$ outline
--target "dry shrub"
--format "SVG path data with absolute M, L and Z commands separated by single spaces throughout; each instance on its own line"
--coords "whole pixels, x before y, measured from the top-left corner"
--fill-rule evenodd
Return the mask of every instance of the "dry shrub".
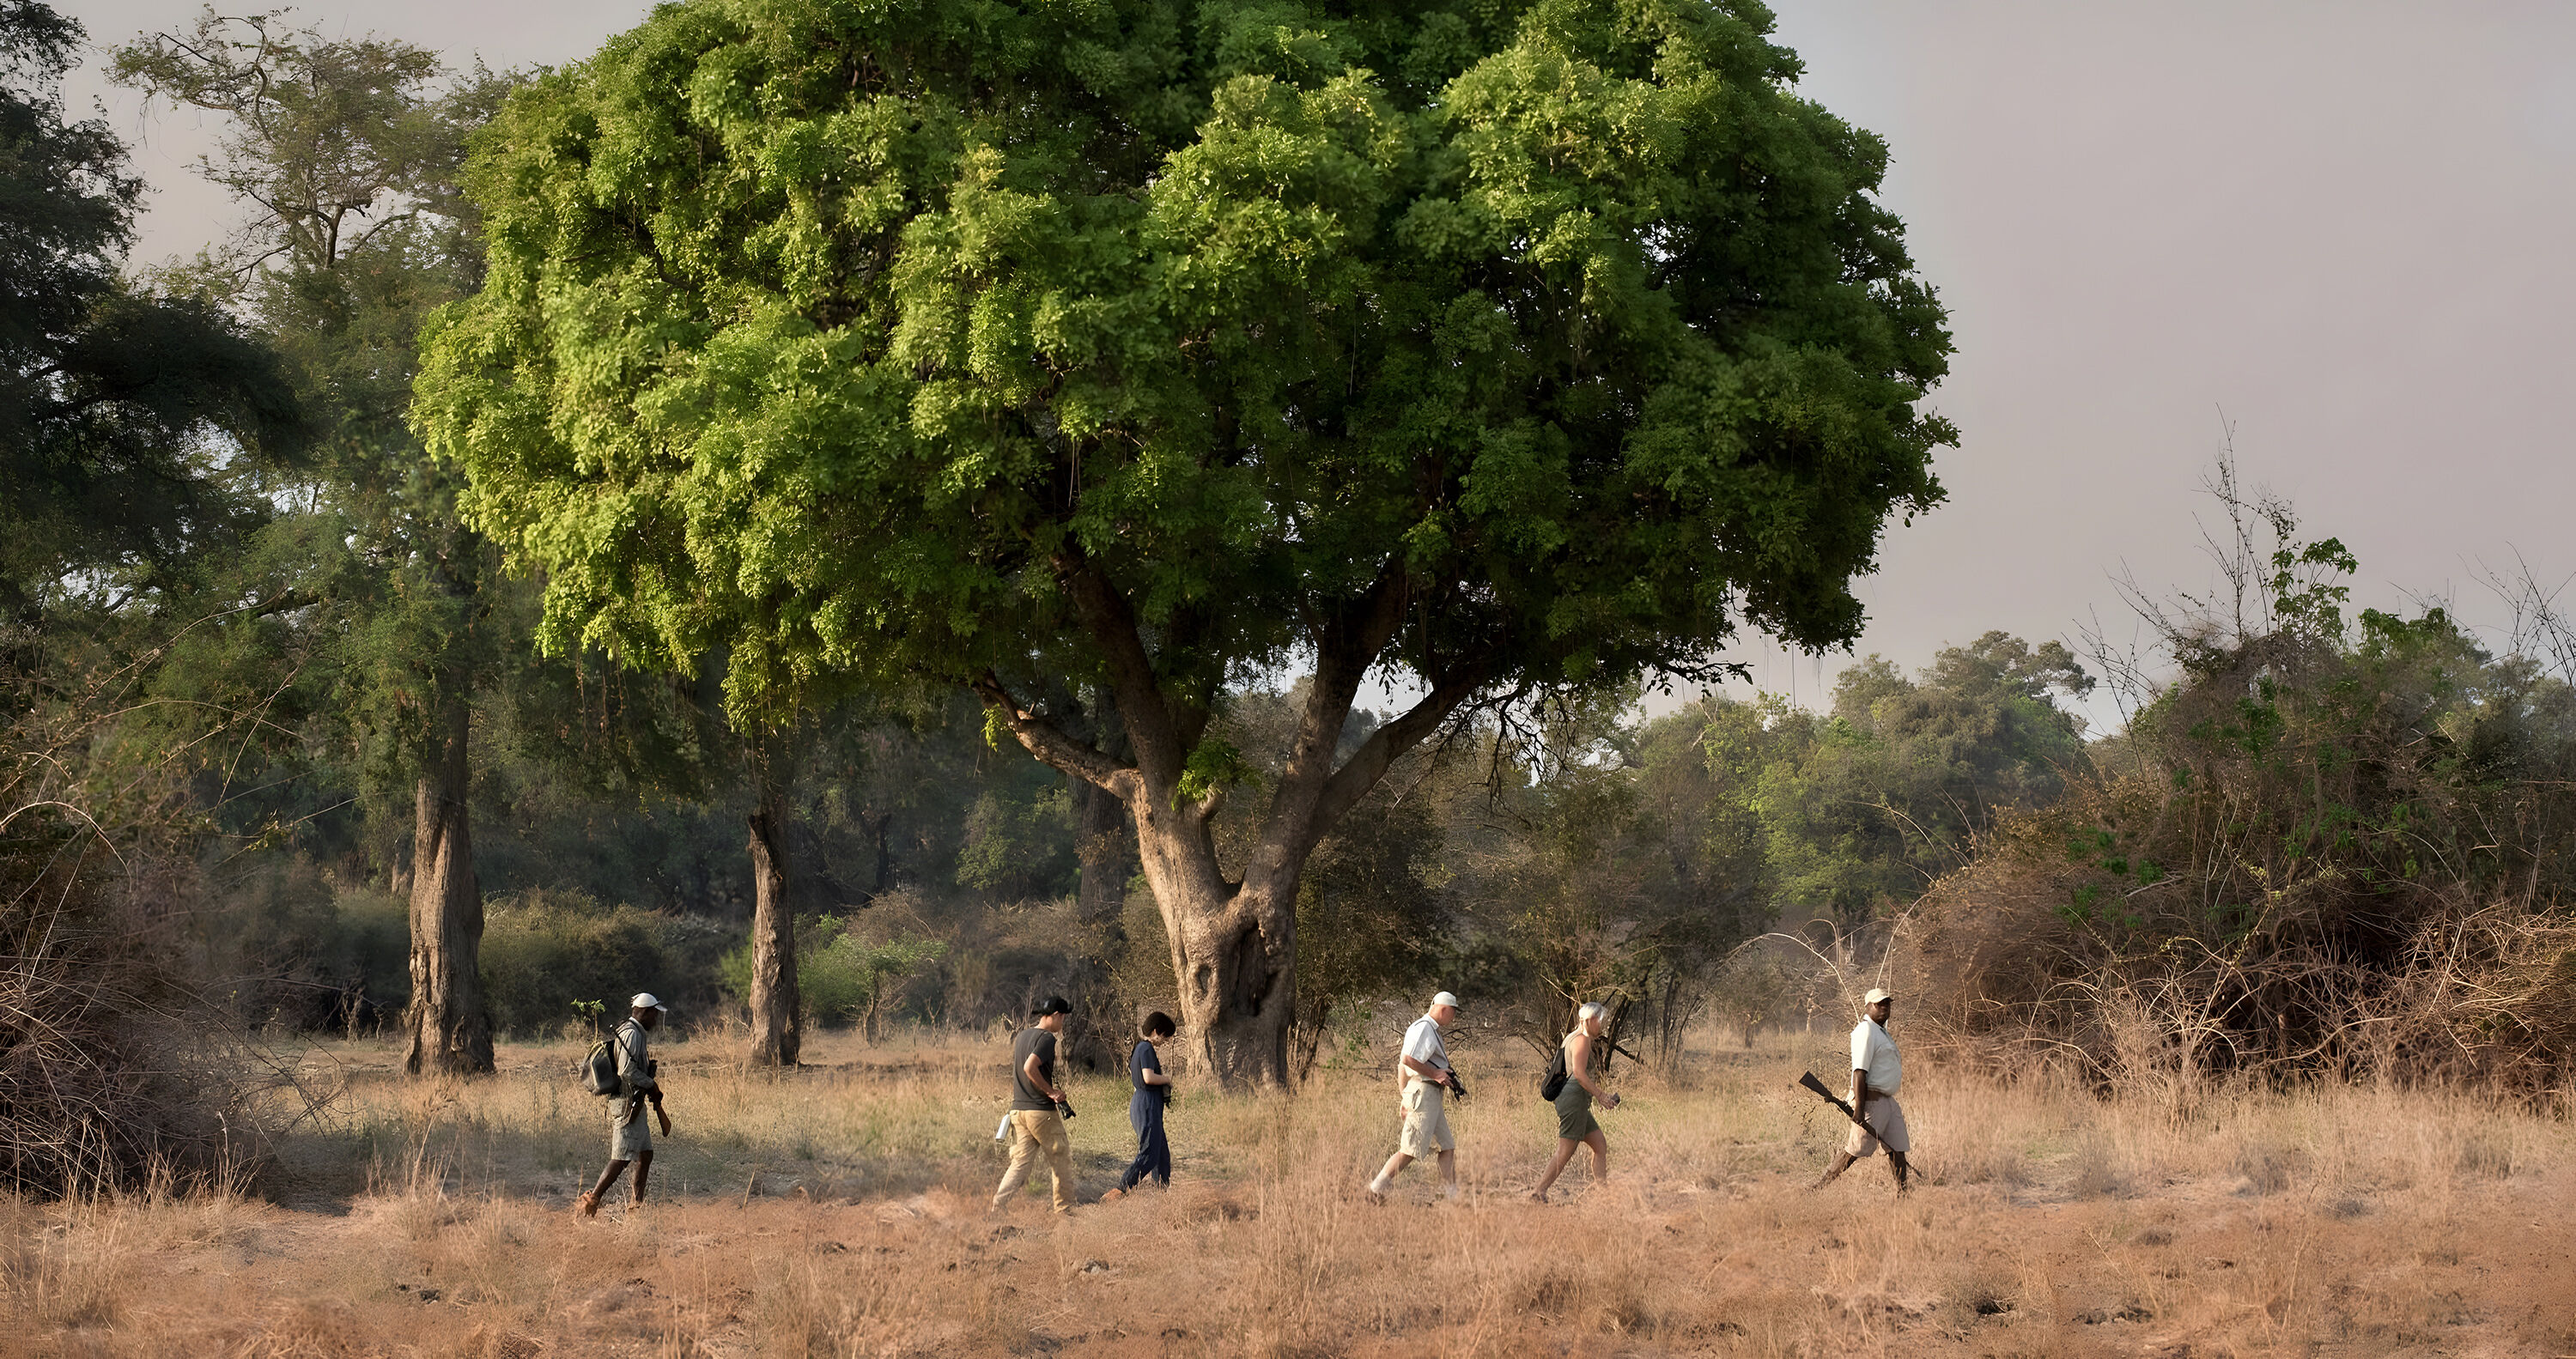
M 2144 889 L 2103 864 L 2194 862 L 2189 798 L 2143 777 L 2080 786 L 2053 807 L 2005 816 L 1972 864 L 1937 883 L 1895 928 L 1887 968 L 1911 998 L 1917 1046 L 1990 1073 L 2009 1074 L 2038 1061 L 2182 1118 L 2233 1078 L 2272 1080 L 2314 1075 L 2460 1084 L 2541 1094 L 2564 1088 L 2576 1068 L 2576 924 L 2513 899 L 2478 905 L 2457 885 L 2372 886 L 2329 880 L 2231 905 L 2220 882 L 2166 875 Z M 2364 949 L 2350 936 L 2364 929 L 2396 938 Z
M 2222 588 L 2165 602 L 2127 588 L 2158 659 L 2094 641 L 2093 658 L 2124 697 L 2125 729 L 2093 746 L 2054 805 L 2001 816 L 1965 867 L 1938 883 L 1904 922 L 1895 959 L 1939 1038 L 1960 1056 L 2000 1065 L 2034 1048 L 2103 1089 L 2148 1094 L 2178 1118 L 2208 1096 L 2212 1075 L 2274 1081 L 2323 1076 L 2471 1086 L 2563 1099 L 2576 1066 L 2576 854 L 2576 625 L 2557 614 L 2551 590 L 2496 581 L 2518 619 L 2504 654 L 2493 654 L 2438 606 L 2408 618 L 2371 610 L 2346 618 L 2353 557 L 2336 539 L 2302 540 L 2289 505 L 2237 482 L 2231 457 L 2223 455 L 2209 488 L 2225 515 L 2208 539 Z
M 240 1079 L 245 1056 L 228 1038 L 230 1027 L 193 997 L 165 946 L 169 933 L 150 901 L 173 886 L 119 864 L 104 837 L 69 808 L 23 807 L 0 834 L 0 1186 L 19 1192 L 82 1194 L 145 1185 L 157 1177 L 204 1184 L 238 1174 L 261 1146 Z

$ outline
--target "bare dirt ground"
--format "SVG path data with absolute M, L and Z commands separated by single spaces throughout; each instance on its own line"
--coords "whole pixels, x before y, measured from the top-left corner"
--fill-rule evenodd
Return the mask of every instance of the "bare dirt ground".
M 581 1222 L 568 1211 L 605 1148 L 601 1103 L 575 1093 L 572 1043 L 505 1048 L 499 1077 L 464 1084 L 401 1082 L 389 1043 L 313 1044 L 283 1053 L 330 1102 L 287 1135 L 252 1193 L 61 1205 L 0 1201 L 0 1355 L 889 1355 L 2063 1355 L 2576 1356 L 2576 1133 L 2562 1120 L 2455 1094 L 2340 1088 L 2289 1096 L 2219 1093 L 2120 1104 L 2058 1089 L 1910 1069 L 1905 1102 L 1929 1182 L 1900 1199 L 1876 1161 L 1820 1193 L 1806 1189 L 1839 1135 L 1837 1117 L 1789 1085 L 1803 1066 L 1835 1076 L 1836 1036 L 1694 1052 L 1674 1080 L 1614 1072 L 1628 1103 L 1606 1114 L 1613 1178 L 1596 1187 L 1579 1160 L 1547 1207 L 1525 1201 L 1554 1142 L 1523 1057 L 1491 1044 L 1464 1056 L 1477 1095 L 1455 1114 L 1466 1193 L 1444 1201 L 1429 1165 L 1410 1169 L 1383 1206 L 1358 1189 L 1392 1145 L 1397 1120 L 1381 1062 L 1327 1076 L 1295 1099 L 1183 1097 L 1169 1118 L 1179 1171 L 1172 1189 L 1099 1204 L 1130 1150 L 1121 1082 L 1079 1079 L 1073 1132 L 1085 1206 L 1067 1220 L 1046 1213 L 1042 1184 L 1000 1216 L 989 1215 L 1007 1049 L 998 1041 L 909 1042 L 869 1050 L 832 1036 L 790 1077 L 747 1074 L 717 1040 L 660 1047 L 677 1134 L 662 1146 L 653 1207 Z

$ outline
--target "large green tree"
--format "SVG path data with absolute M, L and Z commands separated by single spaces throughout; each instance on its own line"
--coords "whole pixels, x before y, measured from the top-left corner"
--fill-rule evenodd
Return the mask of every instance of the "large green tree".
M 2033 646 L 2006 633 L 1991 630 L 1966 647 L 1946 647 L 1912 680 L 1875 654 L 1838 676 L 1831 713 L 1811 714 L 1791 709 L 1773 697 L 1709 726 L 1706 739 L 1713 772 L 1738 766 L 1749 749 L 1767 752 L 1755 778 L 1732 786 L 1749 793 L 1768 831 L 1768 857 L 1779 913 L 1791 925 L 1823 920 L 1854 928 L 1888 903 L 1910 901 L 1970 858 L 1975 838 L 1993 826 L 2000 811 L 2046 805 L 2061 796 L 2069 773 L 2088 770 L 2081 720 L 2055 700 L 2086 695 L 2095 683 L 2060 641 Z
M 191 28 L 128 42 L 113 53 L 113 78 L 164 100 L 221 115 L 226 131 L 201 170 L 251 210 L 229 242 L 170 274 L 171 281 L 246 317 L 288 357 L 324 436 L 315 474 L 299 488 L 330 526 L 306 540 L 318 550 L 305 574 L 332 582 L 304 598 L 327 603 L 347 689 L 341 698 L 381 786 L 407 785 L 414 829 L 409 876 L 412 933 L 409 1071 L 489 1072 L 493 1043 L 476 964 L 484 918 L 467 807 L 476 694 L 490 688 L 509 648 L 491 625 L 497 557 L 491 545 L 458 521 L 455 476 L 432 465 L 404 421 L 420 323 L 433 307 L 474 289 L 481 270 L 476 218 L 455 187 L 467 132 L 488 117 L 511 80 L 480 69 L 449 82 L 435 54 L 393 38 L 336 39 L 287 27 L 279 14 L 222 17 L 210 9 Z
M 1311 849 L 1399 757 L 1473 702 L 1714 670 L 1713 653 L 1747 622 L 1804 647 L 1846 644 L 1863 620 L 1849 580 L 1870 569 L 1884 520 L 1938 500 L 1928 454 L 1953 432 L 1916 406 L 1947 364 L 1942 310 L 1910 269 L 1898 221 L 1874 200 L 1885 147 L 1794 92 L 1799 66 L 1751 0 L 1100 0 L 713 0 L 671 8 L 511 100 L 466 175 L 489 223 L 489 283 L 434 328 L 415 414 L 433 449 L 467 469 L 466 514 L 547 578 L 547 640 L 682 665 L 724 647 L 729 704 L 754 712 L 827 673 L 971 685 L 1001 734 L 1124 802 L 1171 941 L 1187 1043 L 1224 1080 L 1285 1080 L 1298 880 Z M 1232 684 L 1296 663 L 1312 670 L 1296 737 L 1239 876 L 1222 871 L 1207 827 L 1246 764 L 1209 730 Z M 1419 698 L 1340 755 L 1353 698 L 1373 672 L 1407 681 Z M 1077 740 L 1041 693 L 1108 692 L 1126 743 Z
M 76 576 L 124 595 L 159 587 L 170 563 L 215 537 L 228 537 L 256 519 L 221 476 L 221 449 L 274 456 L 300 445 L 304 432 L 292 391 L 271 355 L 219 312 L 198 302 L 145 295 L 119 276 L 142 184 L 126 168 L 125 149 L 101 120 L 69 121 L 59 95 L 59 79 L 77 58 L 83 29 L 44 4 L 0 0 L 0 517 L 0 607 L 24 626 Z

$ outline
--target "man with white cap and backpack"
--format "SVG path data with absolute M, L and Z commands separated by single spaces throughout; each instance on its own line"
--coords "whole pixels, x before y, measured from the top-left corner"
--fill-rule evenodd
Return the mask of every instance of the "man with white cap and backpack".
M 648 1036 L 667 1012 L 667 1007 L 651 993 L 638 993 L 630 999 L 630 1017 L 619 1024 L 607 1042 L 617 1079 L 610 1095 L 610 1160 L 595 1186 L 577 1199 L 576 1208 L 582 1217 L 596 1217 L 603 1198 L 632 1161 L 636 1167 L 631 1202 L 636 1209 L 644 1206 L 653 1151 L 652 1133 L 643 1113 L 648 1101 L 665 1137 L 671 1134 L 672 1123 L 664 1109 L 655 1064 L 648 1055 Z
M 1382 1198 L 1391 1188 L 1393 1177 L 1418 1157 L 1436 1153 L 1445 1195 L 1455 1197 L 1458 1192 L 1454 1139 L 1446 1118 L 1444 1094 L 1458 1089 L 1452 1065 L 1447 1056 L 1441 1030 L 1457 1021 L 1460 1002 L 1451 992 L 1441 991 L 1433 997 L 1426 1013 L 1408 1028 L 1400 1053 L 1398 1068 L 1399 1102 L 1404 1114 L 1398 1149 L 1368 1186 L 1368 1193 Z
M 1820 1188 L 1832 1182 L 1858 1159 L 1869 1157 L 1883 1144 L 1899 1192 L 1906 1191 L 1910 1168 L 1906 1157 L 1911 1145 L 1903 1113 L 1895 1098 L 1902 1076 L 1900 1053 L 1885 1026 L 1892 1013 L 1893 996 L 1884 989 L 1873 988 L 1865 995 L 1865 1013 L 1851 1034 L 1852 1092 L 1850 1106 L 1860 1114 L 1845 1144 L 1815 1187 Z

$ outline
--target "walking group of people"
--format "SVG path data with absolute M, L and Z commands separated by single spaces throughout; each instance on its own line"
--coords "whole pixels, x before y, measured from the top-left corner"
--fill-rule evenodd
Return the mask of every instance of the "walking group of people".
M 1066 1121 L 1076 1116 L 1057 1074 L 1059 1043 L 1073 1009 L 1064 998 L 1050 996 L 1035 1007 L 1030 1024 L 1012 1039 L 1012 1102 L 995 1138 L 1008 1144 L 1009 1164 L 991 1204 L 999 1212 L 1025 1187 L 1042 1159 L 1051 1174 L 1054 1212 L 1072 1212 L 1075 1186 Z M 1465 1093 L 1444 1042 L 1462 1012 L 1457 996 L 1442 990 L 1406 1031 L 1395 1069 L 1401 1118 L 1397 1148 L 1365 1189 L 1382 1200 L 1401 1171 L 1423 1156 L 1435 1157 L 1445 1197 L 1459 1194 L 1455 1141 L 1446 1105 Z M 648 1104 L 666 1137 L 672 1128 L 649 1052 L 649 1038 L 668 1008 L 646 992 L 630 999 L 630 1014 L 608 1039 L 616 1075 L 610 1102 L 610 1160 L 594 1187 L 577 1200 L 580 1214 L 595 1217 L 602 1199 L 632 1164 L 634 1204 L 644 1204 L 653 1154 L 651 1128 L 642 1116 Z M 1887 1028 L 1894 996 L 1873 987 L 1851 1036 L 1851 1132 L 1816 1186 L 1829 1184 L 1858 1161 L 1885 1149 L 1899 1191 L 1908 1185 L 1910 1140 L 1896 1095 L 1903 1079 L 1900 1053 Z M 1595 1109 L 1616 1109 L 1621 1096 L 1603 1089 L 1600 1076 L 1610 1049 L 1607 1007 L 1586 1002 L 1561 1041 L 1539 1093 L 1553 1106 L 1558 1132 L 1555 1155 L 1529 1198 L 1542 1203 L 1579 1150 L 1589 1148 L 1594 1183 L 1608 1178 L 1608 1143 Z M 1106 1200 L 1121 1198 L 1148 1178 L 1168 1186 L 1173 1161 L 1162 1121 L 1174 1093 L 1158 1049 L 1178 1032 L 1173 1019 L 1158 1010 L 1144 1019 L 1129 1057 L 1129 1120 L 1138 1142 L 1135 1156 Z

